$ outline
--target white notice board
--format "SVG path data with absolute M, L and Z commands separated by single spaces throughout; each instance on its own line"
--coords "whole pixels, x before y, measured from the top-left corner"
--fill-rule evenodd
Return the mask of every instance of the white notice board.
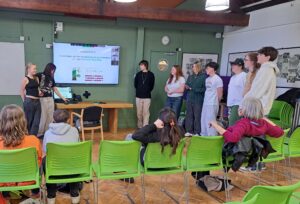
M 19 95 L 21 82 L 22 79 L 25 75 L 25 60 L 24 47 L 24 43 L 16 43 L 0 42 L 0 95 Z

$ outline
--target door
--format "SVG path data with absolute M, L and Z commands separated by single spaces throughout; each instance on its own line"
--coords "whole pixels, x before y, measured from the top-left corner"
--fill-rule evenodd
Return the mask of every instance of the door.
M 154 122 L 157 118 L 158 116 L 158 112 L 164 107 L 167 97 L 167 96 L 164 90 L 165 85 L 170 73 L 170 71 L 173 65 L 176 64 L 177 58 L 177 53 L 175 52 L 170 52 L 153 51 L 151 52 L 150 65 L 150 70 L 154 73 L 155 77 L 155 83 L 154 88 L 151 94 L 152 96 L 150 111 L 150 123 Z

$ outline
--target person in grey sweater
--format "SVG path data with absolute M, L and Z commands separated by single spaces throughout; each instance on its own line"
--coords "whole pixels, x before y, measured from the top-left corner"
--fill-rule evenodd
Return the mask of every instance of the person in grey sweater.
M 53 116 L 54 122 L 49 124 L 49 128 L 45 133 L 43 143 L 43 150 L 46 154 L 46 147 L 47 143 L 75 143 L 80 141 L 79 136 L 78 130 L 74 127 L 70 126 L 68 123 L 70 116 L 69 112 L 65 110 L 59 110 L 59 109 L 55 111 L 54 112 Z M 80 201 L 79 187 L 80 183 L 76 182 L 74 183 L 69 183 L 70 189 L 70 193 L 72 201 L 72 204 L 79 203 Z M 55 200 L 57 187 L 56 184 L 46 184 L 47 188 L 47 203 L 50 204 L 55 204 Z M 45 164 L 45 160 L 43 160 L 43 165 Z

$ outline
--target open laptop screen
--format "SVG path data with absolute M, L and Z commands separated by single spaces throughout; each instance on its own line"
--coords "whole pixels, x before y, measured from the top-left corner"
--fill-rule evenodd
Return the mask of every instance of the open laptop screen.
M 64 98 L 68 99 L 72 99 L 72 92 L 71 87 L 57 87 L 57 88 Z M 54 93 L 54 99 L 60 99 L 60 97 Z

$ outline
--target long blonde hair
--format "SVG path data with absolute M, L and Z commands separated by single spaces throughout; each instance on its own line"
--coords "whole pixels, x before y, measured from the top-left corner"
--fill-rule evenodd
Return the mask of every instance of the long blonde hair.
M 0 113 L 0 136 L 1 140 L 3 140 L 5 148 L 6 147 L 12 146 L 13 147 L 17 146 L 21 143 L 24 138 L 24 136 L 28 134 L 27 125 L 27 124 L 24 113 L 21 107 L 13 104 L 12 105 L 8 105 L 3 107 Z

